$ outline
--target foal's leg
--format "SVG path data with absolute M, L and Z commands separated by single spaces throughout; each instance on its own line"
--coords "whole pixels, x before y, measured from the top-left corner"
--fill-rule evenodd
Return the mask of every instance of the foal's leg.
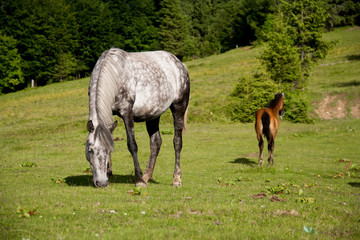
M 147 129 L 150 139 L 150 146 L 151 152 L 150 156 L 149 161 L 144 174 L 142 178 L 144 183 L 147 184 L 148 182 L 152 177 L 153 172 L 157 157 L 161 147 L 162 141 L 159 130 L 159 122 L 160 118 L 156 118 L 156 119 L 149 121 L 146 122 L 146 125 Z
M 174 126 L 174 132 L 175 130 L 173 142 L 175 151 L 175 167 L 173 177 L 173 186 L 182 186 L 181 178 L 180 159 L 180 153 L 182 149 L 182 133 L 184 126 L 184 117 L 186 109 L 186 104 L 172 104 L 170 108 L 172 112 L 173 116 Z
M 269 151 L 268 163 L 272 165 L 274 164 L 273 154 L 274 150 L 274 138 L 272 137 L 270 137 L 268 141 L 268 153 Z
M 138 148 L 135 140 L 134 127 L 134 121 L 131 115 L 126 117 L 123 117 L 124 122 L 126 130 L 127 138 L 127 145 L 129 150 L 132 155 L 133 159 L 135 172 L 136 182 L 136 186 L 144 184 L 142 178 L 142 170 L 141 170 L 137 155 Z
M 263 154 L 264 142 L 261 134 L 258 134 L 257 138 L 258 138 L 259 154 L 259 158 L 258 165 L 261 166 L 263 162 Z
M 255 129 L 257 137 L 259 149 L 259 156 L 258 165 L 261 166 L 263 162 L 263 151 L 264 143 L 262 135 L 263 133 L 263 127 L 261 119 L 259 116 L 261 116 L 260 112 L 258 111 L 256 114 L 256 118 Z

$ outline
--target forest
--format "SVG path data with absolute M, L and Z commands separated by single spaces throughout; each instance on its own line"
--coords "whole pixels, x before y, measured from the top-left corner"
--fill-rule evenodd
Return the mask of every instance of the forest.
M 273 27 L 281 1 L 273 0 L 116 0 L 0 0 L 0 94 L 21 90 L 29 86 L 32 80 L 39 86 L 61 81 L 79 79 L 90 75 L 93 67 L 102 52 L 112 47 L 117 47 L 130 52 L 138 51 L 165 50 L 173 53 L 181 60 L 186 61 L 224 52 L 239 46 L 256 45 L 268 40 L 265 36 L 268 32 L 275 31 Z M 356 0 L 309 0 L 305 2 L 319 2 L 322 9 L 327 13 L 323 30 L 330 31 L 337 26 L 354 25 L 360 25 L 360 1 Z

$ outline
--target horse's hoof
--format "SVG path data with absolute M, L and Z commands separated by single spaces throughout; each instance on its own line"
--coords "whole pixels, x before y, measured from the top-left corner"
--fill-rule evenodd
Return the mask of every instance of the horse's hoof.
M 175 187 L 181 187 L 182 185 L 182 183 L 180 179 L 174 179 L 173 183 L 171 184 Z
M 141 186 L 142 188 L 146 188 L 147 187 L 147 183 L 146 183 L 143 181 L 138 181 L 140 182 L 136 182 L 135 186 L 137 187 Z
M 145 173 L 142 178 L 142 181 L 146 183 L 153 177 L 149 174 Z

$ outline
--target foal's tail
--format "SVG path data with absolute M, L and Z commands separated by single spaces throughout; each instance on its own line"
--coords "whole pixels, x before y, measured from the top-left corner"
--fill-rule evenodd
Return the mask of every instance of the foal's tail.
M 263 133 L 265 136 L 268 141 L 270 137 L 270 117 L 269 112 L 268 114 L 265 110 L 262 114 L 261 119 L 263 127 Z
M 184 115 L 184 124 L 182 132 L 183 134 L 186 133 L 187 123 L 187 117 L 188 111 L 188 107 L 187 107 L 185 112 Z

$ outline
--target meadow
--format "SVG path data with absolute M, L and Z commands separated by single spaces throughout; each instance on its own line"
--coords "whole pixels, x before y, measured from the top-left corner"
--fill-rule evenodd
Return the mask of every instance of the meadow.
M 325 34 L 324 39 L 338 41 L 337 45 L 325 60 L 315 67 L 308 86 L 308 98 L 311 103 L 315 124 L 295 124 L 285 121 L 281 123 L 275 143 L 275 166 L 257 167 L 258 150 L 253 123 L 246 124 L 230 122 L 222 108 L 233 87 L 242 75 L 260 71 L 261 67 L 256 57 L 262 48 L 239 48 L 220 55 L 187 62 L 191 79 L 191 97 L 187 132 L 185 133 L 181 161 L 183 187 L 175 188 L 171 185 L 174 166 L 173 128 L 169 111 L 164 114 L 160 126 L 163 142 L 154 172 L 154 178 L 146 189 L 134 189 L 134 170 L 131 156 L 127 149 L 125 131 L 122 122 L 114 132 L 115 150 L 112 155 L 114 175 L 111 179 L 109 188 L 93 188 L 91 173 L 84 153 L 87 134 L 88 102 L 87 90 L 89 78 L 69 82 L 65 82 L 0 96 L 0 239 L 272 239 L 360 239 L 360 150 L 359 145 L 360 120 L 350 114 L 351 106 L 360 101 L 359 78 L 360 28 L 344 28 Z M 347 98 L 347 114 L 345 118 L 328 120 L 319 119 L 315 112 L 318 104 L 325 96 L 341 94 Z M 135 134 L 139 149 L 138 157 L 144 170 L 149 154 L 149 141 L 144 122 L 135 125 Z

